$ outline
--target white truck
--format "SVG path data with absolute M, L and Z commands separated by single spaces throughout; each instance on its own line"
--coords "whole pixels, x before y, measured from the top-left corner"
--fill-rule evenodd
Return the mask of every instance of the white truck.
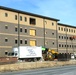
M 29 61 L 37 61 L 41 59 L 42 57 L 42 47 L 32 46 L 21 46 L 13 48 L 13 51 L 14 55 L 12 55 L 16 57 L 20 60 Z

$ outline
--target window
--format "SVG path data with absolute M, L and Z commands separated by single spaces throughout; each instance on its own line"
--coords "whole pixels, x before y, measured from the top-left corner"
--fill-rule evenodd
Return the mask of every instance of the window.
M 63 35 L 62 38 L 63 40 Z
M 27 44 L 27 40 L 25 40 L 25 44 Z
M 63 45 L 62 46 L 63 48 Z
M 35 36 L 36 34 L 36 30 L 32 29 L 30 29 L 30 35 Z
M 5 52 L 5 55 L 8 55 L 8 52 Z
M 19 31 L 18 30 L 17 26 L 15 29 L 15 32 Z
M 61 47 L 61 44 L 59 44 L 59 47 Z
M 22 16 L 20 16 L 20 21 L 22 21 Z
M 60 40 L 60 35 L 59 38 Z
M 73 32 L 73 29 L 71 29 L 71 32 Z
M 22 42 L 24 41 L 20 40 L 20 44 L 24 43 Z
M 15 15 L 15 20 L 17 20 L 17 15 Z
M 52 23 L 52 27 L 54 25 L 53 21 Z
M 20 28 L 20 32 L 22 32 L 22 28 Z
M 36 46 L 36 41 L 34 40 L 30 40 L 30 46 Z
M 74 32 L 75 34 L 75 29 Z
M 24 17 L 24 20 L 27 21 L 27 19 L 28 18 Z
M 64 31 L 66 31 L 66 29 L 64 27 Z
M 69 31 L 70 33 L 70 28 Z
M 15 40 L 15 44 L 19 43 L 18 42 L 18 40 Z
M 57 28 L 60 30 L 60 27 Z
M 68 33 L 68 28 L 67 31 Z
M 5 13 L 5 17 L 8 17 L 8 15 L 9 14 Z
M 52 43 L 54 46 L 54 41 Z
M 54 35 L 54 33 L 51 34 Z
M 32 18 L 30 18 L 30 21 L 29 21 L 31 25 L 36 25 L 36 19 Z
M 5 42 L 8 42 L 8 40 L 9 39 L 5 38 Z
M 8 29 L 8 27 L 9 26 L 5 25 L 5 29 Z
M 27 29 L 25 29 L 25 33 L 27 33 Z
M 61 31 L 63 31 L 63 28 L 61 28 Z
M 66 39 L 66 36 L 64 36 L 64 39 Z

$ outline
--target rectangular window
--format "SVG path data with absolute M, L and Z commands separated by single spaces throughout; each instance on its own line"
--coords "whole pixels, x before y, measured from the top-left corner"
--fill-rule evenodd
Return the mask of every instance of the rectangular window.
M 9 14 L 5 13 L 5 17 L 8 17 L 8 15 Z
M 36 30 L 32 29 L 30 29 L 30 35 L 35 36 L 36 34 Z
M 8 52 L 5 52 L 5 55 L 8 55 Z
M 15 15 L 15 20 L 17 20 L 17 15 Z
M 20 40 L 20 44 L 24 43 L 22 42 L 24 41 Z
M 52 27 L 54 25 L 53 21 L 52 23 Z
M 36 46 L 36 41 L 34 40 L 30 40 L 30 46 Z
M 25 44 L 27 44 L 27 40 L 25 40 Z
M 15 44 L 19 43 L 18 42 L 18 40 L 15 40 Z
M 8 42 L 8 40 L 9 39 L 5 38 L 5 42 Z
M 61 31 L 63 31 L 63 28 L 61 28 Z
M 24 17 L 25 22 L 28 20 L 26 19 L 28 18 Z
M 22 16 L 20 16 L 20 21 L 22 21 Z
M 22 32 L 22 28 L 20 28 L 20 32 Z
M 51 34 L 54 35 L 54 33 Z
M 30 21 L 29 21 L 31 25 L 36 25 L 36 19 L 32 18 L 30 18 Z
M 60 30 L 60 27 L 57 28 Z
M 9 26 L 5 25 L 5 29 L 8 29 L 8 27 Z
M 18 30 L 17 26 L 15 29 L 15 32 L 19 31 Z
M 27 33 L 27 29 L 25 29 L 25 33 Z

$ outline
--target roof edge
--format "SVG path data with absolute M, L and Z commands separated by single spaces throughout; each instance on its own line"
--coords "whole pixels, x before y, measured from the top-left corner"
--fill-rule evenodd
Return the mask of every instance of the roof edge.
M 54 20 L 57 21 L 61 21 L 58 19 L 52 18 L 45 16 L 40 15 L 28 12 L 26 12 L 24 11 L 11 8 L 2 6 L 0 6 L 0 9 L 2 9 L 15 12 L 25 14 L 35 16 L 40 17 L 46 19 Z
M 58 23 L 58 25 L 67 26 L 65 27 L 69 26 L 68 27 L 76 28 L 76 26 L 73 26 L 68 24 Z

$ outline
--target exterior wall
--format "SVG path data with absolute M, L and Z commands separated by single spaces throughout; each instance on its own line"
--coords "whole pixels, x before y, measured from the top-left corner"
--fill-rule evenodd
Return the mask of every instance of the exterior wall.
M 57 50 L 56 39 L 56 29 L 57 21 L 53 20 L 46 19 L 44 20 L 43 16 L 42 18 L 40 17 L 30 15 L 19 13 L 12 11 L 1 9 L 0 10 L 0 17 L 1 15 L 0 22 L 0 41 L 1 39 L 0 44 L 0 49 L 1 53 L 0 57 L 2 56 L 6 56 L 5 53 L 6 52 L 11 52 L 13 47 L 20 46 L 29 46 L 30 44 L 30 40 L 35 40 L 36 42 L 36 46 L 44 46 L 48 48 L 50 48 L 56 50 Z M 36 24 L 35 25 L 31 25 L 30 22 L 30 18 L 34 18 L 36 20 Z M 30 29 L 34 29 L 36 31 L 36 35 L 35 36 L 31 36 L 30 33 Z M 5 17 L 5 13 L 9 14 L 7 15 L 9 16 Z M 17 16 L 17 20 L 15 19 L 15 15 Z M 22 21 L 20 20 L 20 16 L 22 17 Z M 15 40 L 17 40 L 17 43 L 15 43 Z M 20 40 L 22 40 L 22 43 L 20 43 Z M 28 32 L 25 32 L 25 28 L 27 31 Z M 6 42 L 5 39 L 9 40 Z M 28 43 L 25 43 L 25 39 L 27 42 Z M 17 28 L 17 31 L 14 29 Z M 22 29 L 22 32 L 19 30 Z M 26 20 L 25 22 L 25 18 L 26 16 Z
M 76 52 L 75 48 L 76 49 L 76 39 L 75 40 L 70 40 L 70 38 L 71 36 L 76 36 L 76 28 L 73 27 L 67 26 L 68 25 L 64 26 L 64 25 L 60 25 L 60 23 L 57 28 L 58 29 L 58 50 L 60 53 L 73 53 Z M 59 45 L 61 45 L 60 48 Z M 61 29 L 59 30 L 59 29 Z M 60 28 L 59 28 L 60 27 Z
M 5 53 L 6 52 L 11 52 L 13 47 L 20 46 L 28 46 L 30 45 L 30 41 L 33 40 L 37 41 L 36 42 L 36 46 L 44 46 L 51 49 L 58 51 L 60 53 L 71 53 L 76 52 L 76 39 L 74 40 L 70 40 L 70 37 L 74 35 L 76 36 L 76 28 L 68 25 L 68 26 L 64 24 L 65 25 L 59 24 L 57 24 L 57 20 L 51 19 L 45 17 L 41 17 L 35 16 L 31 14 L 26 14 L 15 11 L 0 9 L 0 17 L 1 15 L 0 20 L 0 57 L 6 56 Z M 32 24 L 31 26 L 30 22 L 30 18 L 34 18 L 36 22 L 36 24 Z M 35 34 L 34 36 L 30 35 L 30 29 L 34 29 L 35 30 Z M 9 14 L 7 15 L 9 16 L 5 17 L 5 13 Z M 15 15 L 17 16 L 17 20 L 15 19 Z M 21 22 L 20 17 L 22 17 L 22 21 Z M 26 41 L 28 43 L 25 43 L 25 39 Z M 19 42 L 22 40 L 22 43 Z M 25 20 L 26 17 L 26 22 Z M 60 26 L 60 31 L 59 29 Z M 22 29 L 21 31 L 19 30 Z M 25 31 L 26 28 L 26 33 Z

